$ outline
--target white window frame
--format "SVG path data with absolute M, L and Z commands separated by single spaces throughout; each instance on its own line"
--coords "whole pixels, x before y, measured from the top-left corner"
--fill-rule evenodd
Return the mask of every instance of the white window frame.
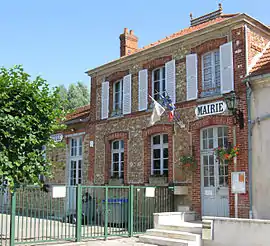
M 124 177 L 124 170 L 122 170 L 122 160 L 125 166 L 125 160 L 121 158 L 122 152 L 124 155 L 124 140 L 116 140 L 111 142 L 111 172 L 111 177 L 115 177 L 114 176 L 115 173 L 113 169 L 114 163 L 114 162 L 113 158 L 114 154 L 118 154 L 118 178 L 125 178 L 120 176 L 122 173 Z M 114 150 L 113 145 L 115 142 L 119 142 L 119 148 Z M 121 144 L 122 142 L 123 144 L 123 145 Z
M 203 54 L 202 57 L 201 62 L 202 66 L 201 71 L 202 69 L 202 91 L 203 89 L 202 96 L 205 97 L 210 96 L 217 95 L 221 94 L 221 87 L 220 85 L 218 89 L 217 87 L 215 75 L 216 67 L 214 63 L 212 62 L 215 62 L 215 53 L 217 52 L 219 55 L 219 68 L 220 66 L 220 53 L 219 49 L 217 49 Z M 211 66 L 212 82 L 212 87 L 210 88 L 214 90 L 205 91 L 203 90 L 207 90 L 204 87 L 205 83 L 204 82 L 204 57 L 210 54 L 211 56 Z M 221 82 L 221 75 L 220 77 L 220 84 Z
M 159 93 L 165 95 L 164 93 L 167 89 L 167 85 L 166 78 L 165 74 L 166 74 L 165 66 L 163 66 L 158 68 L 157 68 L 152 71 L 152 96 L 156 101 L 155 96 L 157 93 L 156 94 L 154 87 L 155 82 L 159 81 Z M 160 79 L 155 81 L 154 78 L 154 73 L 159 70 Z M 164 79 L 165 86 L 164 91 L 162 87 L 163 87 L 163 81 Z
M 119 80 L 118 80 L 113 83 L 113 111 L 117 110 L 116 109 L 115 98 L 116 90 L 115 92 L 116 84 L 119 83 L 120 83 L 120 95 L 119 102 L 120 112 L 117 113 L 120 114 L 118 113 L 122 114 L 123 112 L 123 79 Z
M 71 162 L 74 161 L 75 161 L 76 165 L 76 170 L 75 168 L 76 173 L 76 177 L 75 184 L 71 184 L 74 185 L 81 184 L 83 181 L 83 136 L 79 136 L 77 137 L 73 137 L 69 139 L 69 170 L 68 177 L 69 185 L 71 182 Z M 79 180 L 79 172 L 81 172 L 80 183 Z M 79 160 L 81 162 L 81 166 L 79 169 Z M 73 146 L 72 143 L 76 143 L 77 144 Z M 74 149 L 75 151 L 75 152 L 73 151 Z
M 169 137 L 168 134 L 164 133 L 161 134 L 156 134 L 151 136 L 151 175 L 154 175 L 154 171 L 158 170 L 159 169 L 154 169 L 154 149 L 160 149 L 160 175 L 163 175 L 165 170 L 168 171 L 169 167 L 169 153 L 168 154 L 168 158 L 165 158 L 163 157 L 164 149 L 167 148 L 169 152 L 168 144 L 169 143 L 163 143 L 164 134 L 165 136 L 166 134 L 168 138 Z M 160 143 L 158 144 L 154 144 L 153 141 L 154 137 L 157 137 L 155 136 L 160 136 Z M 168 161 L 168 168 L 164 168 L 164 160 L 167 159 Z

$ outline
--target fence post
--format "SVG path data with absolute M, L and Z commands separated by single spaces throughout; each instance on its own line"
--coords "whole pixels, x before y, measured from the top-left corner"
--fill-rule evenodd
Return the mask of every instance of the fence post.
M 76 188 L 76 242 L 80 242 L 81 240 L 81 234 L 82 216 L 82 189 L 81 184 L 78 184 Z
M 130 185 L 129 192 L 129 210 L 128 227 L 128 231 L 129 237 L 133 237 L 133 217 L 134 213 L 133 209 L 134 197 L 134 186 L 132 185 Z
M 106 186 L 105 189 L 105 209 L 104 213 L 105 217 L 104 226 L 104 239 L 107 240 L 108 236 L 108 186 Z
M 11 210 L 10 227 L 10 246 L 14 246 L 15 244 L 15 222 L 16 206 L 16 194 L 14 190 L 11 194 Z

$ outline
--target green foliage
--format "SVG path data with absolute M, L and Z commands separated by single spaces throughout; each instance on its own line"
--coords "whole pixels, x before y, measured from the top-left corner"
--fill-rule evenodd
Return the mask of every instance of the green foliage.
M 17 66 L 9 69 L 4 68 L 0 68 L 0 161 L 0 176 L 7 180 L 11 190 L 16 186 L 22 184 L 40 184 L 39 175 L 43 175 L 49 177 L 51 174 L 51 164 L 43 156 L 44 152 L 42 146 L 54 147 L 54 143 L 50 136 L 58 129 L 64 127 L 59 123 L 63 121 L 64 111 L 61 107 L 59 89 L 50 89 L 48 83 L 40 77 L 31 81 L 29 75 L 25 72 L 21 66 Z
M 73 110 L 79 107 L 86 105 L 90 103 L 90 95 L 88 87 L 81 82 L 77 82 L 77 84 L 70 84 L 69 88 L 67 90 L 64 85 L 60 85 L 59 87 L 61 100 L 63 107 L 67 110 Z

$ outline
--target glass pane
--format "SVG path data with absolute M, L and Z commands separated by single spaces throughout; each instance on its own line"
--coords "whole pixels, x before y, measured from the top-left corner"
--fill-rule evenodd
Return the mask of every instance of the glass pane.
M 164 169 L 168 169 L 168 159 L 164 159 L 163 162 L 163 167 Z
M 164 176 L 168 176 L 168 170 L 166 169 L 167 170 L 163 170 L 163 174 Z
M 78 162 L 78 168 L 81 169 L 82 167 L 82 161 L 80 159 Z
M 224 177 L 222 176 L 223 177 L 219 177 L 219 184 L 220 186 L 224 186 Z
M 209 186 L 208 181 L 208 177 L 205 177 L 204 180 L 204 187 L 208 187 Z
M 215 156 L 211 155 L 209 157 L 209 165 L 214 165 L 214 157 Z
M 209 166 L 209 172 L 210 176 L 214 176 L 214 166 Z
M 155 145 L 156 144 L 160 144 L 160 135 L 156 135 L 158 136 L 154 136 L 153 139 L 153 144 Z
M 115 93 L 120 92 L 120 81 L 119 81 L 114 84 L 115 88 Z
M 223 127 L 218 127 L 218 137 L 222 137 L 223 135 Z
M 121 155 L 121 161 L 124 161 L 124 152 L 122 152 Z
M 78 178 L 81 179 L 82 175 L 82 170 L 80 168 L 78 171 Z
M 218 145 L 219 147 L 223 147 L 223 138 L 218 138 Z
M 121 170 L 123 173 L 124 167 L 124 162 L 121 162 Z
M 114 141 L 113 144 L 113 149 L 119 149 L 119 141 Z
M 226 186 L 227 188 L 228 184 L 228 176 L 225 176 L 224 179 L 224 186 Z
M 162 78 L 165 79 L 165 67 L 162 67 Z
M 204 166 L 208 166 L 208 156 L 203 156 L 203 162 Z
M 209 176 L 208 167 L 206 166 L 204 166 L 204 176 Z
M 209 139 L 209 144 L 208 148 L 211 149 L 213 148 L 213 139 Z
M 205 138 L 203 141 L 203 149 L 207 149 L 207 140 Z
M 162 92 L 165 92 L 166 88 L 166 81 L 164 80 L 162 80 Z M 163 93 L 163 95 L 164 95 L 164 94 Z
M 119 141 L 121 142 L 121 149 L 124 149 L 124 141 L 123 140 Z
M 118 162 L 119 160 L 119 154 L 117 153 L 113 153 L 113 162 Z
M 154 168 L 155 169 L 160 169 L 160 160 L 154 160 L 153 162 L 154 166 L 153 164 Z
M 160 70 L 158 69 L 154 71 L 154 81 L 161 79 L 160 78 Z
M 206 139 L 207 137 L 207 130 L 203 130 L 203 139 Z
M 161 152 L 160 149 L 154 149 L 153 152 L 153 158 L 155 159 L 159 159 L 161 157 L 160 152 Z
M 213 138 L 213 128 L 209 128 L 211 129 L 208 129 L 208 138 Z
M 113 163 L 113 172 L 117 172 L 119 169 L 119 163 L 117 162 L 115 163 Z
M 163 136 L 163 143 L 168 143 L 168 136 L 169 135 L 165 134 Z
M 159 170 L 153 170 L 153 174 L 157 175 L 161 174 L 161 171 Z
M 160 85 L 159 81 L 155 82 L 154 83 L 154 93 L 159 92 L 160 92 Z
M 168 158 L 168 148 L 164 148 L 163 151 L 163 158 Z
M 71 161 L 71 169 L 76 169 L 76 162 L 75 161 Z
M 214 177 L 210 177 L 210 186 L 215 186 Z

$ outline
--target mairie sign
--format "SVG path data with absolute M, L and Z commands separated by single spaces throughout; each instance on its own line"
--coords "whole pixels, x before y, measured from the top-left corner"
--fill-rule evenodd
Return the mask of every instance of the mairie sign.
M 198 105 L 195 110 L 195 113 L 197 117 L 201 117 L 211 115 L 220 114 L 225 112 L 227 108 L 226 103 L 223 101 L 216 101 L 218 102 L 214 102 L 207 104 Z

